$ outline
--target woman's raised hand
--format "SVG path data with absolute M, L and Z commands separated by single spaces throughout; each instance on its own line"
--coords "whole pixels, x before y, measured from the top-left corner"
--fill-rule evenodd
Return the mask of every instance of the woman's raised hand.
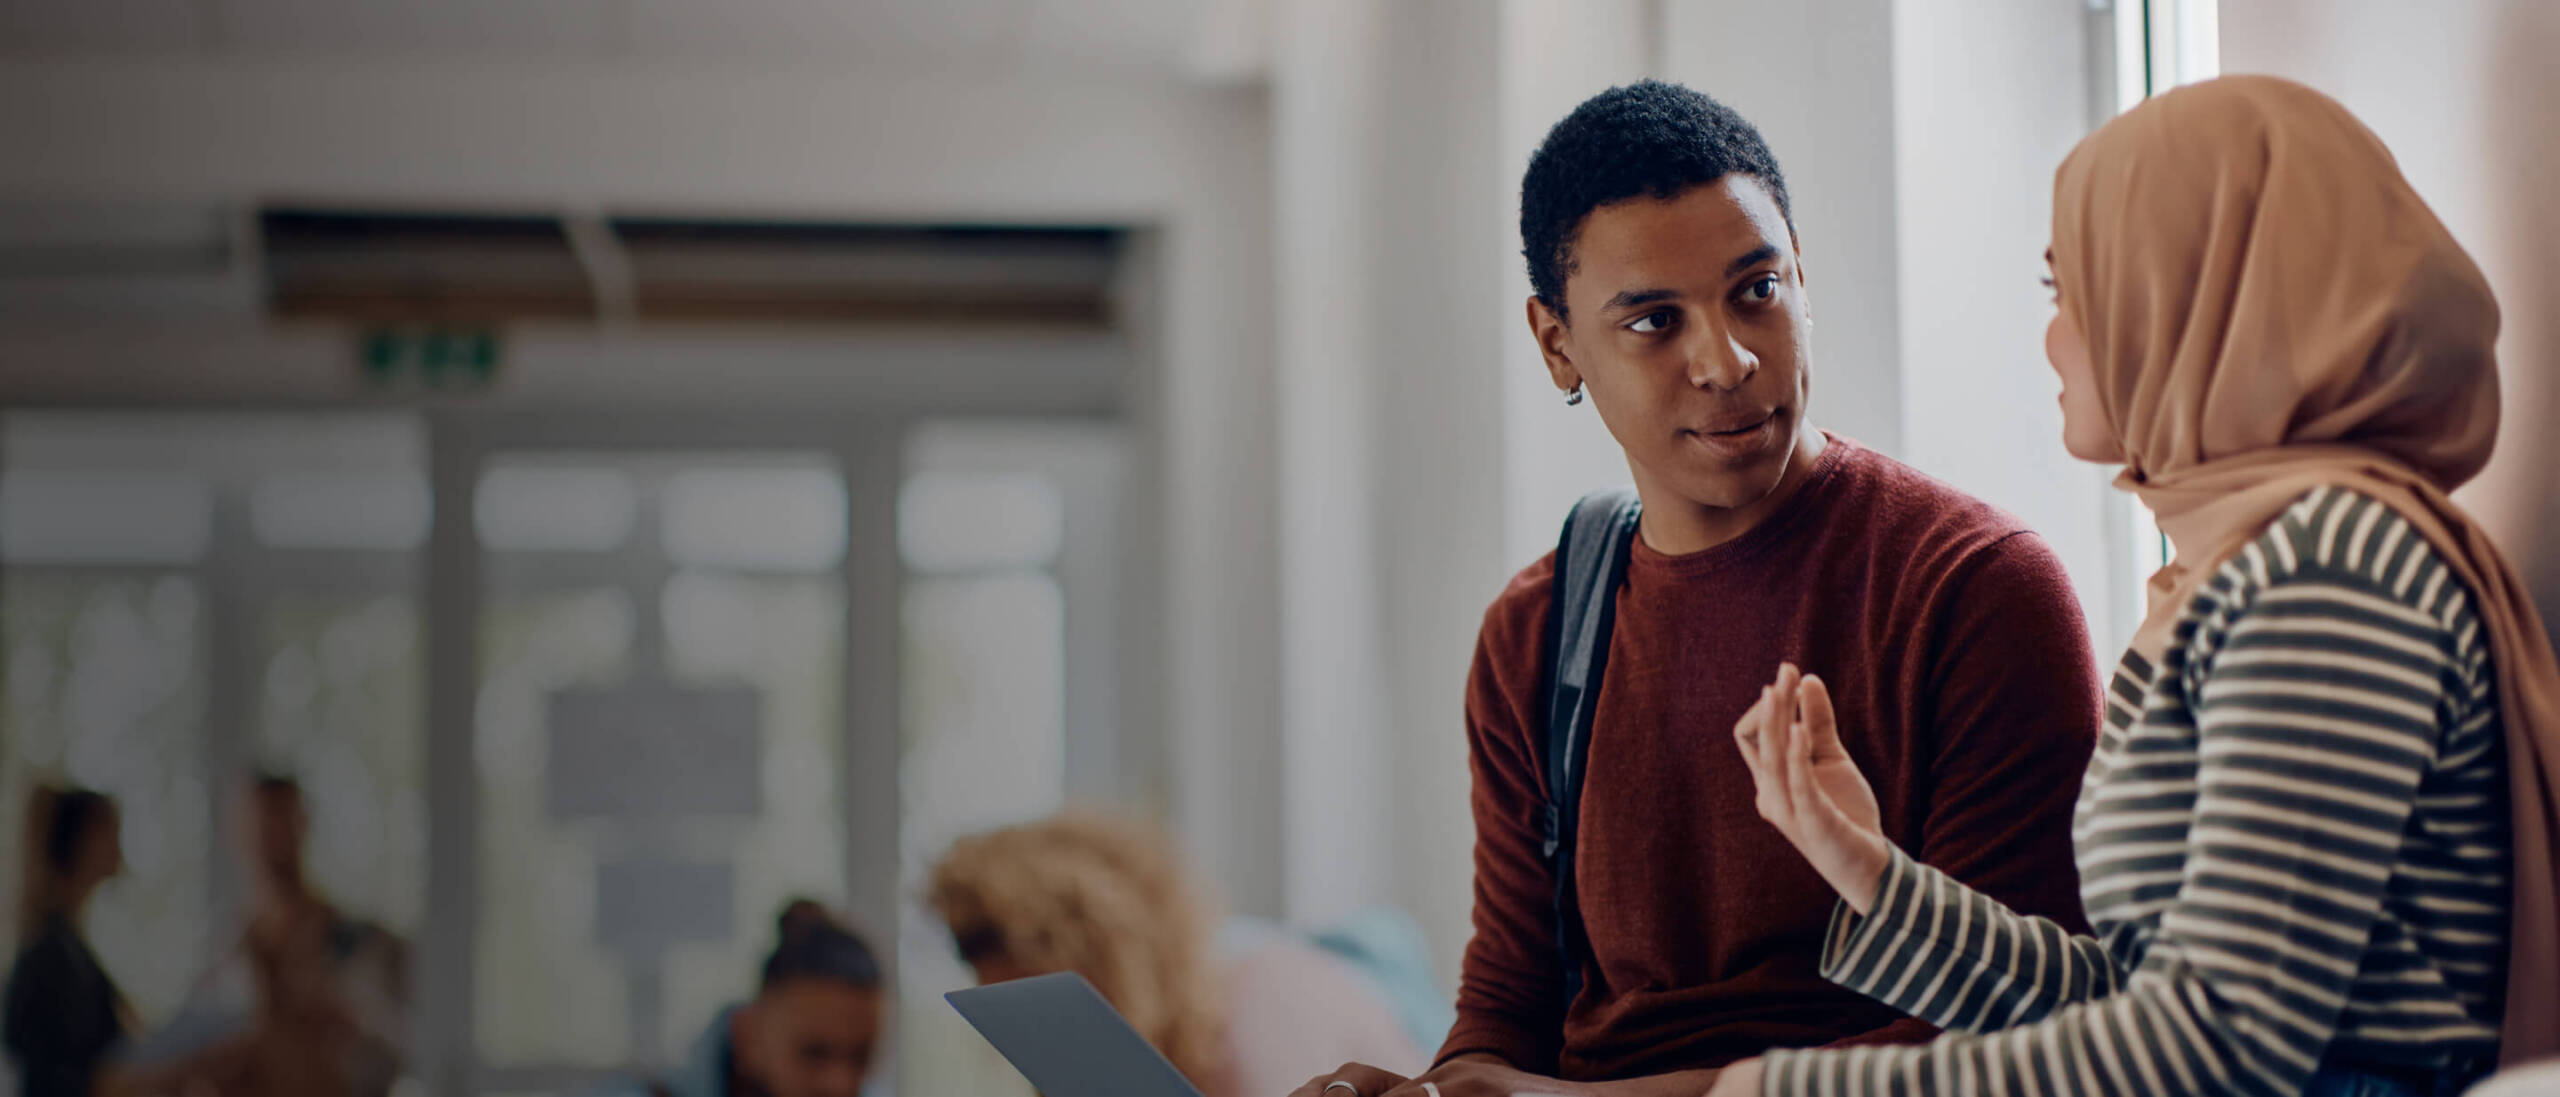
M 1892 853 L 1881 830 L 1879 808 L 1871 787 L 1843 748 L 1828 689 L 1819 677 L 1802 674 L 1793 664 L 1784 664 L 1776 680 L 1735 726 L 1735 740 L 1756 784 L 1756 809 L 1797 849 L 1856 912 L 1867 914 Z

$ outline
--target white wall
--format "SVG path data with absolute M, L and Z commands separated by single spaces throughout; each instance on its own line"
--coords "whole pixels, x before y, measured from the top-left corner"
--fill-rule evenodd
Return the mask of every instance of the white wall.
M 2058 552 L 2083 600 L 2100 660 L 2110 662 L 2133 628 L 2116 596 L 2122 564 L 2102 508 L 2123 504 L 2107 485 L 2109 471 L 2073 460 L 2061 446 L 2060 388 L 2041 349 L 2053 306 L 2039 282 L 2050 234 L 2052 172 L 2089 128 L 2088 16 L 2082 4 L 2000 0 L 1953 4 L 1938 0 L 1893 0 L 1891 65 L 1894 197 L 1898 246 L 1901 457 L 1922 469 L 2021 517 Z
M 1289 914 L 1315 923 L 1373 903 L 1392 903 L 1415 913 L 1448 971 L 1466 933 L 1471 840 L 1461 702 L 1476 623 L 1510 568 L 1502 552 L 1504 442 L 1504 300 L 1506 177 L 1499 146 L 1498 25 L 1465 0 L 1385 4 L 1322 2 L 1285 7 L 1275 82 L 1283 609 Z
M 2560 620 L 2560 494 L 2551 491 L 2551 471 L 2560 465 L 2560 439 L 2549 426 L 2560 414 L 2560 238 L 2560 128 L 2554 128 L 2554 105 L 2560 105 L 2560 7 L 2545 0 L 2454 0 L 2417 6 L 2362 0 L 2221 0 L 2223 71 L 2271 73 L 2299 80 L 2337 97 L 2380 135 L 2420 193 L 2480 264 L 2500 299 L 2504 324 L 2498 349 L 2505 400 L 2500 448 L 2486 473 L 2460 496 L 2489 525 L 2535 591 L 2546 621 Z
M 1282 6 L 1275 85 L 1283 606 L 1289 913 L 1314 922 L 1372 903 L 1392 903 L 1417 915 L 1444 977 L 1452 977 L 1469 929 L 1473 844 L 1463 712 L 1466 678 L 1481 614 L 1512 573 L 1551 547 L 1566 507 L 1583 492 L 1627 480 L 1624 458 L 1595 416 L 1565 406 L 1546 378 L 1522 314 L 1528 290 L 1516 227 L 1519 178 L 1538 139 L 1582 98 L 1647 72 L 1656 4 L 1509 0 L 1493 10 L 1468 0 L 1324 1 Z

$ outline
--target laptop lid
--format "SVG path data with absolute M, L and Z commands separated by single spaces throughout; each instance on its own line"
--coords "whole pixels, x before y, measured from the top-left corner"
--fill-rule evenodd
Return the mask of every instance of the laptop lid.
M 1045 1097 L 1201 1097 L 1199 1090 L 1135 1030 L 1082 976 L 1069 971 L 951 992 L 945 999 Z

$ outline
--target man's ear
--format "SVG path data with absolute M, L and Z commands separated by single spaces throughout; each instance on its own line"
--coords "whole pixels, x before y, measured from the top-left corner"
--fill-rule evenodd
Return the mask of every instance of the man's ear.
M 1571 359 L 1568 344 L 1569 330 L 1564 319 L 1539 297 L 1533 294 L 1526 299 L 1526 319 L 1555 387 L 1560 391 L 1569 393 L 1583 384 L 1583 379 Z
M 1795 265 L 1799 287 L 1804 285 L 1807 277 L 1803 251 L 1800 240 L 1794 227 L 1790 223 L 1790 245 L 1795 257 Z

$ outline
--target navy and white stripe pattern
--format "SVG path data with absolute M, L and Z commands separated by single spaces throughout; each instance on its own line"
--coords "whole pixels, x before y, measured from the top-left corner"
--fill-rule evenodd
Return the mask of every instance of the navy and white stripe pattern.
M 1869 917 L 1839 908 L 1822 958 L 1825 976 L 1949 1030 L 1928 1046 L 1772 1052 L 1763 1089 L 1769 1094 L 2296 1094 L 2322 1065 L 2456 1070 L 2494 1055 L 2503 985 L 2508 849 L 2502 740 L 2486 637 L 2468 592 L 2406 520 L 2365 495 L 2326 487 L 2306 496 L 2214 576 L 2179 618 L 2158 672 L 2132 652 L 2120 664 L 2073 827 L 2084 900 L 2099 937 L 2073 937 L 2048 920 L 2021 916 L 1897 851 Z

